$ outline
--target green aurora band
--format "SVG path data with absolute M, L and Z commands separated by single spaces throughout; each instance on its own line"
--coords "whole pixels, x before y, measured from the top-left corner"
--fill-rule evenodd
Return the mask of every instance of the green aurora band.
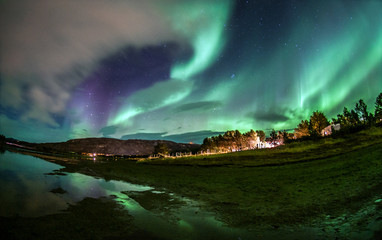
M 109 118 L 109 125 L 121 124 L 125 125 L 129 125 L 129 119 L 137 115 L 147 111 L 151 111 L 181 101 L 191 93 L 192 87 L 192 83 L 179 83 L 176 81 L 185 81 L 189 80 L 196 74 L 201 72 L 207 68 L 212 64 L 224 45 L 224 34 L 223 36 L 224 25 L 227 21 L 229 16 L 231 5 L 230 1 L 225 0 L 223 1 L 213 1 L 209 2 L 203 1 L 181 2 L 178 4 L 172 4 L 164 6 L 158 5 L 159 8 L 163 10 L 170 19 L 174 31 L 183 39 L 187 39 L 190 41 L 194 51 L 192 58 L 185 63 L 177 63 L 171 70 L 171 79 L 166 82 L 161 82 L 156 84 L 152 87 L 128 99 L 126 104 L 119 110 L 115 117 Z M 174 93 L 163 92 L 164 96 L 157 96 L 154 100 L 155 104 L 152 102 L 143 104 L 134 104 L 148 95 L 152 92 L 161 92 L 161 88 L 176 88 L 178 92 Z
M 252 128 L 265 128 L 286 129 L 294 128 L 301 119 L 306 119 L 313 111 L 318 110 L 324 111 L 330 117 L 334 117 L 345 106 L 352 108 L 357 100 L 354 96 L 360 96 L 366 100 L 369 105 L 369 110 L 373 109 L 373 102 L 378 93 L 382 90 L 382 32 L 377 23 L 382 23 L 382 16 L 378 13 L 382 8 L 382 2 L 369 2 L 356 11 L 342 14 L 351 15 L 351 20 L 341 29 L 332 29 L 331 23 L 327 22 L 319 34 L 314 32 L 314 22 L 296 23 L 296 28 L 290 35 L 288 43 L 282 45 L 270 56 L 263 61 L 262 65 L 248 64 L 242 68 L 236 75 L 236 80 L 222 82 L 207 94 L 209 100 L 224 101 L 224 105 L 234 104 L 239 105 L 239 109 L 235 109 L 236 115 L 243 116 L 239 121 L 233 116 L 221 115 L 208 123 L 209 129 L 239 129 L 243 131 L 247 131 Z M 282 111 L 288 119 L 270 123 L 263 124 L 253 120 L 252 115 L 246 118 L 248 112 L 259 110 L 268 112 L 268 107 L 264 110 L 259 105 L 242 103 L 251 100 L 255 102 L 259 101 Z M 302 52 L 283 46 L 293 44 L 299 42 L 310 42 L 304 46 L 310 48 Z M 265 90 L 257 96 L 251 97 L 250 92 L 257 88 Z M 229 106 L 223 113 L 235 107 Z M 288 93 L 282 97 L 278 95 L 284 92 Z M 257 55 L 251 52 L 254 57 Z
M 101 10 L 106 24 L 98 24 L 102 16 L 95 16 L 86 6 L 62 2 L 62 11 L 69 12 L 73 6 L 79 7 L 75 18 L 66 19 L 66 16 L 40 15 L 41 9 L 57 8 L 40 2 L 27 5 L 11 0 L 4 12 L 7 33 L 19 30 L 21 34 L 3 34 L 4 46 L 2 56 L 10 58 L 2 64 L 1 97 L 0 129 L 3 135 L 29 141 L 60 141 L 72 138 L 97 137 L 102 136 L 120 138 L 136 134 L 165 137 L 169 135 L 182 135 L 225 131 L 235 129 L 245 132 L 251 129 L 274 130 L 292 129 L 315 110 L 323 111 L 329 119 L 342 112 L 343 107 L 354 108 L 356 102 L 362 98 L 368 106 L 368 111 L 374 111 L 374 100 L 382 90 L 382 1 L 372 0 L 355 1 L 345 0 L 321 1 L 263 1 L 203 0 L 191 1 L 154 0 L 150 1 L 118 1 Z M 29 42 L 25 40 L 23 29 L 29 27 L 29 22 L 35 33 Z M 26 11 L 29 7 L 30 13 L 25 19 L 17 19 L 17 8 Z M 140 22 L 135 22 L 124 13 L 130 10 L 139 15 Z M 48 31 L 39 22 L 42 18 L 53 28 Z M 134 69 L 135 55 L 144 60 Z M 47 45 L 38 37 L 42 34 L 47 34 Z M 153 58 L 145 65 L 146 58 L 142 57 L 146 53 Z M 120 55 L 126 53 L 128 60 L 119 59 Z M 89 37 L 83 37 L 77 33 L 89 33 Z M 50 63 L 44 63 L 43 59 L 55 59 Z M 130 56 L 129 48 L 138 50 Z M 81 25 L 77 24 L 79 20 L 90 23 Z M 110 65 L 103 63 L 105 59 L 111 61 Z
M 329 118 L 341 112 L 344 106 L 352 108 L 359 98 L 363 98 L 372 109 L 373 101 L 382 88 L 382 30 L 377 23 L 382 23 L 382 2 L 367 1 L 353 9 L 345 9 L 341 0 L 335 4 L 324 5 L 325 9 L 331 7 L 345 19 L 336 23 L 322 15 L 319 19 L 313 19 L 310 12 L 306 12 L 305 20 L 293 23 L 294 28 L 289 30 L 289 34 L 265 56 L 257 57 L 256 52 L 246 45 L 247 49 L 242 55 L 242 59 L 249 59 L 243 64 L 238 64 L 232 59 L 231 69 L 225 69 L 215 76 L 214 85 L 201 90 L 194 77 L 203 79 L 202 72 L 208 70 L 216 61 L 217 56 L 224 51 L 224 47 L 230 37 L 224 33 L 224 25 L 229 19 L 231 6 L 229 2 L 213 4 L 207 4 L 203 13 L 200 12 L 200 3 L 193 5 L 182 5 L 169 15 L 174 19 L 173 29 L 189 40 L 194 50 L 194 54 L 187 62 L 175 64 L 171 71 L 171 80 L 158 84 L 151 89 L 142 90 L 147 95 L 162 88 L 174 86 L 169 82 L 182 82 L 182 85 L 175 84 L 177 90 L 157 99 L 157 103 L 146 106 L 140 101 L 134 101 L 134 97 L 129 99 L 129 104 L 124 107 L 109 121 L 109 125 L 119 125 L 129 129 L 143 129 L 148 132 L 166 132 L 170 134 L 178 134 L 177 125 L 183 132 L 207 129 L 217 131 L 225 131 L 229 129 L 238 129 L 245 132 L 251 129 L 290 129 L 295 127 L 301 119 L 306 119 L 315 110 L 324 111 Z M 199 102 L 210 103 L 210 107 L 179 112 L 174 110 L 186 103 L 190 104 Z M 266 121 L 268 115 L 275 115 L 275 112 L 280 112 L 279 120 Z M 149 115 L 159 121 L 146 120 Z M 190 32 L 188 26 L 192 23 L 195 28 Z M 318 21 L 321 28 L 314 27 Z M 157 124 L 164 119 L 166 124 Z M 183 7 L 188 11 L 179 11 Z M 253 35 L 254 39 L 261 36 Z
M 173 18 L 175 19 L 173 28 L 178 32 L 179 32 L 186 38 L 190 40 L 194 50 L 194 53 L 191 59 L 186 63 L 175 65 L 172 69 L 171 74 L 171 78 L 175 79 L 186 80 L 192 78 L 195 74 L 199 73 L 209 67 L 215 60 L 217 56 L 221 51 L 225 43 L 224 28 L 224 24 L 227 22 L 230 12 L 231 5 L 229 1 L 225 0 L 223 1 L 206 3 L 206 1 L 197 3 L 198 4 L 188 8 L 188 6 L 181 7 L 184 9 L 189 9 L 185 15 L 185 11 L 175 10 Z M 193 31 L 192 31 L 184 26 L 192 26 Z

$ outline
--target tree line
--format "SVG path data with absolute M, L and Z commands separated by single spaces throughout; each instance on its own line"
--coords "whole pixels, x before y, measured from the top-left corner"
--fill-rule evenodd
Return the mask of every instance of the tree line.
M 303 120 L 298 124 L 293 133 L 289 133 L 285 130 L 276 132 L 273 128 L 270 134 L 270 142 L 274 144 L 281 144 L 300 139 L 313 139 L 332 134 L 337 134 L 339 135 L 358 131 L 374 125 L 382 125 L 382 92 L 376 97 L 374 113 L 368 112 L 366 103 L 361 99 L 356 103 L 354 109 L 348 110 L 345 106 L 342 114 L 339 114 L 330 122 L 322 111 L 314 111 L 308 120 Z M 201 148 L 202 151 L 211 151 L 220 152 L 255 149 L 265 142 L 266 138 L 264 131 L 260 130 L 255 131 L 251 129 L 249 132 L 242 133 L 238 130 L 231 130 L 217 136 L 208 137 L 204 139 Z M 322 131 L 331 126 L 328 132 Z M 338 126 L 337 130 L 334 126 Z
M 364 100 L 360 99 L 355 105 L 354 109 L 348 110 L 345 106 L 342 113 L 343 114 L 339 114 L 334 118 L 332 118 L 331 125 L 332 129 L 329 131 L 333 134 L 338 135 L 359 131 L 365 129 L 374 125 L 381 125 L 382 119 L 382 92 L 377 97 L 374 104 L 374 113 L 368 112 L 368 108 Z M 330 124 L 324 113 L 319 111 L 314 111 L 309 120 L 302 120 L 295 129 L 294 134 L 294 139 L 304 138 L 319 137 L 323 135 L 322 131 Z M 338 125 L 338 130 L 333 128 Z
M 260 130 L 254 131 L 252 128 L 249 132 L 242 133 L 238 130 L 231 130 L 217 136 L 213 136 L 208 138 L 205 138 L 201 147 L 201 151 L 209 151 L 222 152 L 243 150 L 247 150 L 257 148 L 260 143 L 265 141 L 266 136 L 264 131 Z

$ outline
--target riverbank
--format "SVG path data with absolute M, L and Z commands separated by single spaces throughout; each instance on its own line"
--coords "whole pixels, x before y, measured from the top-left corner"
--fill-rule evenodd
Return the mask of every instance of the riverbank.
M 382 222 L 378 217 L 381 212 L 380 199 L 382 199 L 382 130 L 378 128 L 336 139 L 328 138 L 315 142 L 296 143 L 278 148 L 221 155 L 175 159 L 148 160 L 137 162 L 119 160 L 96 162 L 88 160 L 74 162 L 48 159 L 64 166 L 61 172 L 79 172 L 107 179 L 122 180 L 133 183 L 152 186 L 159 190 L 170 193 L 172 192 L 200 202 L 205 210 L 214 212 L 216 217 L 230 226 L 251 229 L 263 228 L 277 232 L 290 228 L 292 232 L 304 228 L 314 229 L 315 235 L 319 230 L 322 238 L 335 236 L 345 239 L 362 233 L 372 222 L 375 230 L 366 231 L 370 238 L 381 233 L 377 225 Z

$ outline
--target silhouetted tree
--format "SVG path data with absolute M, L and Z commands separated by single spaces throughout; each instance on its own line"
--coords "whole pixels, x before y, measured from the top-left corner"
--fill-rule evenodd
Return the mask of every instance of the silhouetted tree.
M 293 135 L 297 138 L 300 138 L 305 136 L 309 136 L 309 122 L 306 120 L 301 120 L 301 122 L 302 123 L 298 124 L 297 128 L 294 129 L 295 134 Z
M 245 136 L 246 148 L 251 149 L 255 148 L 257 143 L 258 143 L 257 140 L 257 133 L 252 129 L 248 132 L 243 134 L 244 138 Z
M 344 125 L 347 126 L 352 126 L 354 122 L 355 122 L 357 121 L 353 119 L 352 115 L 346 107 L 344 107 L 343 111 L 344 121 Z
M 157 154 L 163 155 L 167 155 L 169 152 L 168 146 L 164 143 L 159 142 L 155 147 L 154 149 L 154 153 Z
M 272 128 L 270 135 L 270 137 L 273 144 L 277 139 L 277 134 L 275 130 L 273 129 Z
M 257 135 L 260 139 L 261 142 L 264 142 L 266 138 L 265 132 L 262 130 L 256 130 Z
M 213 136 L 209 138 L 205 138 L 201 147 L 202 152 L 208 150 L 216 151 L 241 150 L 252 149 L 256 147 L 258 142 L 257 139 L 257 134 L 254 130 L 250 130 L 250 131 L 242 134 L 239 130 L 231 130 L 224 133 L 223 135 Z
M 204 151 L 205 151 L 210 148 L 211 144 L 211 138 L 208 138 L 208 137 L 204 139 L 202 144 L 201 146 L 201 150 Z
M 356 102 L 355 111 L 358 116 L 359 122 L 359 124 L 363 123 L 365 125 L 370 124 L 372 120 L 372 115 L 368 113 L 367 109 L 367 105 L 365 103 L 361 98 L 357 104 Z
M 0 135 L 0 145 L 4 145 L 6 141 L 5 140 L 5 136 L 1 134 Z
M 343 112 L 343 114 L 337 114 L 337 118 L 334 118 L 332 119 L 333 123 L 342 125 L 341 126 L 341 128 L 343 128 L 350 125 L 350 113 L 346 107 L 344 107 Z
M 280 144 L 283 144 L 288 141 L 289 137 L 289 134 L 285 131 L 287 130 L 282 130 L 284 131 L 278 131 L 277 139 L 279 140 Z
M 376 122 L 382 122 L 382 92 L 377 96 L 375 104 L 375 112 L 374 116 L 376 120 Z
M 241 149 L 240 150 L 242 149 L 244 144 L 244 140 L 243 136 L 239 130 L 235 130 L 234 140 L 236 145 L 237 149 Z
M 4 135 L 0 134 L 0 154 L 1 154 L 5 153 L 5 149 L 6 139 Z
M 219 151 L 225 151 L 227 147 L 227 143 L 224 138 L 223 135 L 219 134 L 216 139 L 217 143 L 216 141 L 216 145 Z
M 355 127 L 356 126 L 360 125 L 360 121 L 358 113 L 354 110 L 351 110 L 350 113 L 350 120 L 351 126 Z
M 318 111 L 314 111 L 310 118 L 309 125 L 310 135 L 314 135 L 319 136 L 321 135 L 321 131 L 330 124 L 323 112 Z

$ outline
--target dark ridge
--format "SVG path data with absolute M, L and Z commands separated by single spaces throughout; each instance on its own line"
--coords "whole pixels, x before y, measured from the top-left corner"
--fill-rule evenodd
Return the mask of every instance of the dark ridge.
M 46 143 L 34 144 L 34 146 L 37 151 L 47 152 L 64 152 L 87 153 L 107 154 L 116 155 L 139 156 L 150 155 L 154 153 L 154 148 L 158 143 L 162 143 L 166 144 L 170 152 L 194 152 L 199 149 L 200 145 L 196 144 L 192 144 L 178 143 L 170 141 L 162 140 L 137 140 L 139 139 L 122 140 L 110 138 L 85 138 L 83 139 L 73 139 L 66 142 L 52 143 Z

